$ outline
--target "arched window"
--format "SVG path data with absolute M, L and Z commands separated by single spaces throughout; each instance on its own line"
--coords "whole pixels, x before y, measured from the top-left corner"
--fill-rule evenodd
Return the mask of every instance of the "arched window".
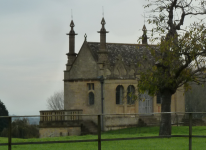
M 135 87 L 133 85 L 129 85 L 127 89 L 127 104 L 134 104 L 134 102 L 135 102 L 133 98 L 134 98 L 135 91 Z
M 89 94 L 89 105 L 93 105 L 94 103 L 94 94 L 95 93 L 91 92 Z
M 124 89 L 122 85 L 118 85 L 116 89 L 116 104 L 122 104 L 123 100 L 124 93 L 123 95 L 124 92 Z

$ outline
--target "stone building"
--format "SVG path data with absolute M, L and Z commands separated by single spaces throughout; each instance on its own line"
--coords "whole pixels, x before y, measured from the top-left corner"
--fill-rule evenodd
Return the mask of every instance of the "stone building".
M 147 114 L 161 111 L 161 100 L 157 97 L 151 97 L 146 93 L 140 96 L 145 100 L 143 101 L 134 101 L 130 95 L 134 94 L 138 95 L 137 90 L 137 85 L 138 83 L 137 78 L 139 74 L 144 68 L 143 66 L 139 66 L 140 62 L 147 65 L 152 60 L 146 60 L 142 57 L 145 55 L 150 56 L 150 52 L 147 47 L 148 46 L 146 30 L 147 30 L 145 24 L 143 27 L 142 44 L 116 43 L 110 43 L 106 42 L 106 35 L 108 32 L 105 28 L 106 21 L 102 17 L 101 24 L 102 26 L 99 32 L 100 36 L 100 42 L 88 42 L 86 35 L 78 54 L 75 51 L 75 35 L 77 35 L 74 30 L 74 24 L 73 19 L 70 24 L 71 30 L 67 35 L 69 35 L 69 53 L 67 53 L 68 59 L 64 73 L 64 110 L 81 110 L 81 114 L 135 114 L 133 113 Z M 103 119 L 103 130 L 115 129 L 137 124 L 137 120 L 135 116 L 129 115 L 124 116 L 120 115 L 105 115 Z M 183 94 L 184 90 L 180 88 L 172 97 L 171 108 L 171 112 L 185 112 L 185 100 Z M 93 117 L 85 117 L 97 124 L 97 119 Z
M 150 52 L 147 47 L 148 45 L 145 24 L 143 27 L 142 44 L 114 43 L 110 43 L 106 42 L 106 35 L 108 32 L 105 28 L 106 21 L 102 18 L 101 24 L 102 26 L 99 32 L 100 36 L 100 42 L 87 42 L 86 36 L 81 48 L 77 55 L 74 50 L 75 40 L 74 24 L 71 20 L 71 30 L 69 34 L 69 45 L 68 61 L 66 65 L 66 69 L 64 72 L 64 104 L 65 110 L 76 109 L 82 109 L 84 114 L 107 114 L 142 113 L 160 112 L 161 108 L 161 102 L 155 97 L 151 97 L 146 94 L 142 95 L 145 99 L 145 101 L 133 101 L 131 97 L 127 94 L 133 92 L 137 95 L 137 85 L 138 83 L 136 78 L 141 70 L 145 68 L 137 67 L 140 62 L 148 63 L 149 60 L 144 60 L 142 55 L 150 55 Z M 185 103 L 182 89 L 175 93 L 172 97 L 171 112 L 185 112 Z M 101 101 L 101 82 L 103 82 L 103 105 Z M 108 122 L 105 122 L 105 128 L 112 125 Z M 118 126 L 118 122 L 117 124 L 114 126 Z

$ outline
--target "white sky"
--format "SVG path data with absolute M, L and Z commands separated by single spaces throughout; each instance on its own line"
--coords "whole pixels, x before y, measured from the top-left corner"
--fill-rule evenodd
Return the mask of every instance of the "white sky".
M 68 53 L 68 36 L 65 35 L 71 30 L 69 26 L 71 19 L 71 8 L 73 11 L 73 18 L 75 25 L 74 31 L 79 34 L 76 37 L 76 46 L 75 51 L 78 52 L 84 40 L 84 34 L 87 33 L 87 41 L 92 41 L 99 42 L 99 35 L 97 32 L 101 29 L 102 10 L 102 6 L 104 6 L 104 15 L 106 22 L 106 29 L 110 32 L 107 36 L 107 41 L 110 42 L 137 43 L 137 38 L 143 34 L 141 30 L 144 23 L 144 18 L 141 16 L 144 14 L 144 10 L 143 6 L 144 0 L 60 0 L 37 0 L 33 1 L 23 0 L 0 0 L 0 49 L 1 53 L 0 58 L 0 98 L 6 106 L 10 114 L 21 115 L 39 115 L 39 110 L 47 110 L 46 101 L 53 93 L 63 89 L 63 73 L 67 59 L 66 53 Z

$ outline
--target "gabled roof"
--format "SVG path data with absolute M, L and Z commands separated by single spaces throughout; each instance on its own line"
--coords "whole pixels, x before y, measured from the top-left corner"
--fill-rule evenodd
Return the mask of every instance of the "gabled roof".
M 133 44 L 115 43 L 107 43 L 106 46 L 106 48 L 108 52 L 108 57 L 110 65 L 114 65 L 116 62 L 119 54 L 120 55 L 121 55 L 123 60 L 125 63 L 125 65 L 128 65 L 133 64 L 131 63 L 137 64 L 140 62 L 145 60 L 145 56 L 147 56 L 148 61 L 152 62 L 151 61 L 153 60 L 151 54 L 150 50 L 148 49 L 148 45 L 137 44 Z M 88 42 L 89 47 L 93 55 L 95 60 L 97 61 L 98 59 L 98 54 L 100 43 L 98 42 Z

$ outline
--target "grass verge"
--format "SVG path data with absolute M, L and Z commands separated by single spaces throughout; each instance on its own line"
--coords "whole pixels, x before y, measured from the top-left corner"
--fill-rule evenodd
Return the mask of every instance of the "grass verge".
M 147 139 L 135 140 L 113 141 L 108 141 L 102 142 L 102 150 L 131 150 L 135 149 L 146 150 L 188 150 L 189 140 L 188 138 L 165 138 L 163 139 Z M 97 142 L 83 142 L 81 143 L 71 143 L 53 144 L 21 145 L 16 145 L 12 146 L 12 150 L 23 150 L 21 149 L 30 150 L 54 150 L 58 149 L 81 150 L 97 150 Z M 152 136 L 158 136 L 159 127 L 142 127 L 140 128 L 130 128 L 118 130 L 103 132 L 102 135 L 102 139 L 123 138 L 133 137 Z M 32 139 L 25 139 L 13 138 L 12 141 L 13 143 L 24 142 L 32 142 L 55 141 L 76 140 L 97 139 L 97 135 L 86 135 L 84 136 L 74 136 L 60 137 L 44 138 L 40 139 L 36 138 Z M 206 138 L 193 138 L 193 150 L 200 150 L 205 149 L 206 145 Z M 188 135 L 189 128 L 185 126 L 180 126 L 178 127 L 172 127 L 172 135 Z M 194 126 L 193 129 L 193 135 L 206 135 L 206 127 L 202 126 Z M 0 138 L 0 143 L 7 143 L 9 139 L 5 138 Z M 0 150 L 6 150 L 9 148 L 6 146 L 0 146 Z

